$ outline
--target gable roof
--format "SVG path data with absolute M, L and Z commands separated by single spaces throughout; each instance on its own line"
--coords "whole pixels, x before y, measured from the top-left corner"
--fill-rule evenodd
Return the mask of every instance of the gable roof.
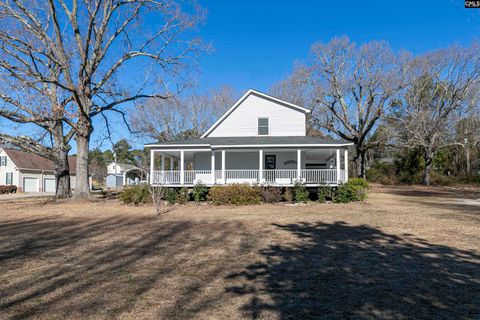
M 353 145 L 353 143 L 343 140 L 337 140 L 326 138 L 307 136 L 255 136 L 251 137 L 213 137 L 199 138 L 165 142 L 165 141 L 144 145 L 147 147 L 164 147 L 168 148 L 175 147 L 196 147 L 221 148 L 252 147 L 295 147 L 299 146 L 310 147 L 327 146 L 336 147 Z
M 40 155 L 33 153 L 11 148 L 2 148 L 5 152 L 18 169 L 24 169 L 33 170 L 54 172 L 55 166 L 53 161 Z M 72 156 L 69 156 L 70 173 L 75 173 L 76 163 L 76 157 Z
M 306 113 L 304 114 L 308 114 L 311 112 L 310 110 L 288 102 L 282 100 L 269 95 L 258 91 L 253 89 L 249 89 L 232 107 L 225 112 L 225 114 L 216 121 L 201 137 L 202 138 L 206 137 L 216 128 L 236 109 L 240 106 L 242 102 L 248 98 L 249 96 L 253 94 L 265 99 L 284 105 L 291 108 Z

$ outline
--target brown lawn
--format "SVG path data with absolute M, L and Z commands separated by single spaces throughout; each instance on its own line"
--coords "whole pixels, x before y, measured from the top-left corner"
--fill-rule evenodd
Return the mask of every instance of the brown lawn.
M 208 205 L 173 206 L 164 216 L 154 217 L 152 208 L 122 206 L 113 200 L 90 203 L 47 203 L 41 200 L 0 201 L 0 318 L 81 319 L 241 319 L 248 318 L 275 319 L 338 318 L 377 319 L 480 319 L 480 193 L 474 189 L 404 187 L 376 188 L 371 192 L 368 202 L 348 205 L 320 204 L 301 206 L 269 205 L 241 207 L 216 207 Z

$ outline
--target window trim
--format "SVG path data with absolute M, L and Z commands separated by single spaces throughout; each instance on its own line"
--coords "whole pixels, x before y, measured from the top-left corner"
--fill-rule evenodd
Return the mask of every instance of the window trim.
M 257 135 L 262 136 L 268 136 L 270 134 L 269 127 L 269 118 L 267 117 L 258 117 L 257 120 Z M 260 125 L 260 120 L 264 120 L 262 119 L 266 119 L 266 125 Z M 266 134 L 261 134 L 260 131 L 261 128 L 266 128 Z
M 13 185 L 13 172 L 6 172 L 6 177 L 5 184 L 8 185 Z
M 7 156 L 0 156 L 0 166 L 2 166 L 6 167 L 7 165 Z

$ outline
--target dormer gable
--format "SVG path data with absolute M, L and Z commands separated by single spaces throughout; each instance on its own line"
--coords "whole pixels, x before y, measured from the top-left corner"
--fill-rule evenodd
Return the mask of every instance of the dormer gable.
M 310 113 L 310 110 L 304 108 L 279 99 L 252 89 L 250 89 L 219 119 L 206 131 L 202 138 L 209 137 L 229 137 L 252 136 L 306 136 L 306 115 Z

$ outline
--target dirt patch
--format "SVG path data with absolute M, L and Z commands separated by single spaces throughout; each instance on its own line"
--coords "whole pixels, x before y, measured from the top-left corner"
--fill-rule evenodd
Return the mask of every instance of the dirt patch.
M 478 206 L 465 203 L 479 198 L 475 191 L 428 188 L 374 187 L 367 203 L 339 205 L 333 204 L 316 204 L 303 206 L 263 205 L 243 207 L 218 207 L 207 205 L 172 206 L 165 215 L 156 218 L 151 207 L 129 207 L 112 200 L 89 203 L 51 203 L 32 199 L 0 204 L 0 318 L 75 319 L 238 319 L 343 318 L 374 319 L 445 318 L 478 319 L 480 315 L 480 211 Z

